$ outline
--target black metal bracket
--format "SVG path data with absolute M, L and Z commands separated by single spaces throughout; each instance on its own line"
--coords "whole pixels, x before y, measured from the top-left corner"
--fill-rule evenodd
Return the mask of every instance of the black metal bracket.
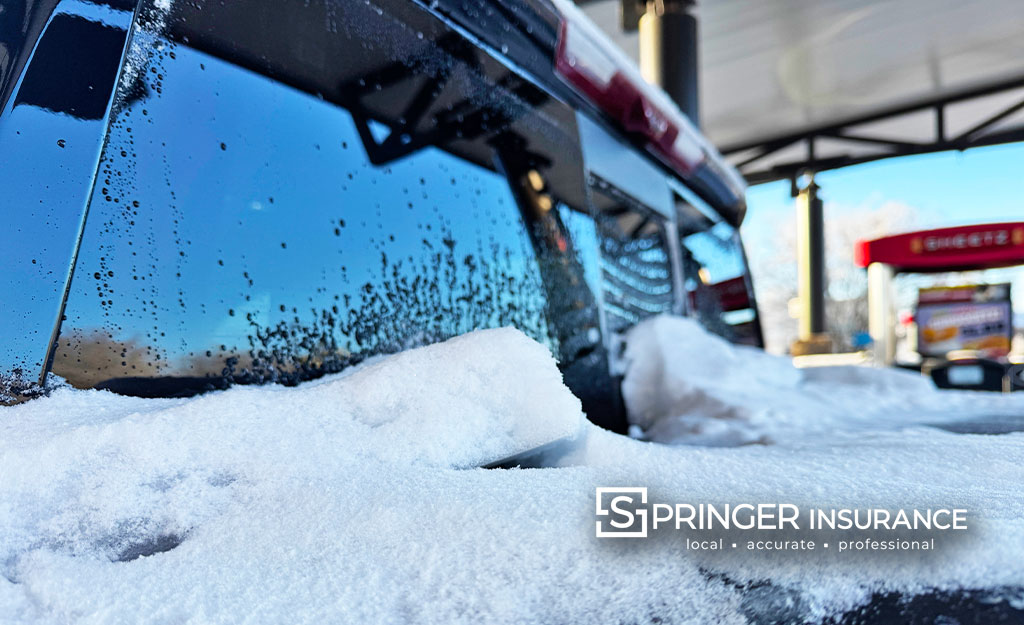
M 485 135 L 495 136 L 507 133 L 512 122 L 528 113 L 529 109 L 543 103 L 549 96 L 512 72 L 507 72 L 490 88 L 482 78 L 479 89 L 498 88 L 512 93 L 523 104 L 498 106 L 490 104 L 493 98 L 481 97 L 479 93 L 467 94 L 427 118 L 448 87 L 458 64 L 477 76 L 484 71 L 477 49 L 454 33 L 435 43 L 456 63 L 428 67 L 400 62 L 391 63 L 372 73 L 342 84 L 339 91 L 344 95 L 342 104 L 350 111 L 369 160 L 376 165 L 387 164 L 430 146 L 442 148 L 454 141 L 471 141 Z M 368 101 L 372 96 L 407 81 L 420 81 L 418 87 L 406 89 L 408 99 L 400 114 L 391 118 L 374 109 Z M 374 124 L 388 128 L 388 135 L 378 141 L 372 128 Z

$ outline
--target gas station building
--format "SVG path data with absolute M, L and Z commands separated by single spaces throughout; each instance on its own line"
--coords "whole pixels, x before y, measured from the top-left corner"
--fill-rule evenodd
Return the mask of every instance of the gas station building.
M 896 324 L 893 287 L 893 278 L 898 274 L 960 272 L 1009 267 L 1024 264 L 1024 221 L 961 226 L 911 232 L 858 242 L 855 251 L 855 262 L 868 271 L 869 323 L 876 365 L 891 365 L 895 362 Z M 921 291 L 915 316 L 919 326 L 926 320 L 921 316 L 938 306 L 946 308 L 942 312 L 944 319 L 933 327 L 919 327 L 921 356 L 944 357 L 943 349 L 927 349 L 926 343 L 953 351 L 957 348 L 970 350 L 988 358 L 996 359 L 1005 358 L 1012 333 L 1012 307 L 1009 297 L 1009 285 L 969 285 L 943 289 L 926 289 Z

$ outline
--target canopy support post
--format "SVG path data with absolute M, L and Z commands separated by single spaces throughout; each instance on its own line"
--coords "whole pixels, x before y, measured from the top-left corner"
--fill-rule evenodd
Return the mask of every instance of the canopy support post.
M 873 362 L 877 366 L 891 366 L 895 361 L 895 349 L 896 345 L 893 289 L 892 285 L 894 274 L 892 266 L 878 262 L 872 262 L 867 267 L 868 282 L 869 331 L 872 339 Z
M 695 0 L 647 0 L 644 13 L 639 20 L 639 63 L 642 75 L 649 82 L 663 88 L 696 127 L 700 127 L 698 68 L 698 35 L 697 18 L 692 12 Z
M 823 204 L 818 195 L 818 186 L 811 175 L 806 186 L 797 191 L 798 263 L 798 297 L 800 305 L 799 331 L 798 338 L 790 348 L 793 355 L 828 353 L 832 352 L 832 341 L 826 333 L 825 307 L 824 228 Z

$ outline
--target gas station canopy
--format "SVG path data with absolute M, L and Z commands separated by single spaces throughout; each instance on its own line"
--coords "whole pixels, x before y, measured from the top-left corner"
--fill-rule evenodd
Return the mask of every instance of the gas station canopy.
M 819 171 L 890 157 L 1011 142 L 1024 140 L 1024 1 L 1013 0 L 698 0 L 695 8 L 700 32 L 699 74 L 702 130 L 752 183 L 795 177 L 803 170 Z M 585 12 L 635 59 L 638 47 L 636 27 L 621 15 L 622 0 L 578 0 Z
M 869 241 L 859 241 L 855 249 L 855 261 L 858 266 L 866 268 L 873 263 L 881 263 L 890 266 L 895 273 L 906 272 L 925 273 L 978 270 L 1014 266 L 1024 264 L 1024 222 L 1012 222 L 951 227 L 893 235 Z

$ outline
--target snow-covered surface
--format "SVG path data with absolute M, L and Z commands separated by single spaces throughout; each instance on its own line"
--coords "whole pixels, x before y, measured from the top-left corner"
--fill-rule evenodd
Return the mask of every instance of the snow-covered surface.
M 632 422 L 641 428 L 645 439 L 664 443 L 727 446 L 747 444 L 805 444 L 813 438 L 829 438 L 865 430 L 894 430 L 954 422 L 974 416 L 1024 419 L 1024 397 L 980 392 L 953 392 L 936 389 L 930 380 L 912 371 L 852 366 L 794 368 L 788 358 L 768 354 L 758 349 L 733 345 L 707 332 L 691 320 L 661 315 L 635 327 L 629 334 L 625 356 L 629 366 L 622 386 Z
M 0 412 L 0 622 L 168 623 L 614 623 L 744 623 L 753 611 L 744 583 L 766 581 L 804 618 L 819 618 L 863 602 L 876 589 L 1024 587 L 1024 518 L 1018 486 L 1024 481 L 1024 435 L 961 435 L 884 420 L 872 430 L 869 416 L 914 407 L 932 392 L 913 378 L 876 371 L 796 372 L 785 362 L 722 344 L 682 320 L 662 318 L 640 327 L 629 340 L 634 360 L 646 340 L 653 365 L 645 374 L 635 360 L 629 390 L 632 406 L 644 406 L 648 434 L 686 411 L 730 423 L 736 439 L 767 435 L 779 444 L 722 448 L 664 445 L 622 437 L 580 422 L 580 403 L 566 390 L 548 351 L 514 330 L 484 331 L 377 361 L 356 371 L 297 388 L 239 388 L 190 400 L 142 400 L 71 389 Z M 674 534 L 643 541 L 601 541 L 594 537 L 594 487 L 642 484 L 665 501 L 784 501 L 817 506 L 956 506 L 970 509 L 973 529 L 931 554 L 868 555 L 825 553 L 691 552 Z M 473 466 L 555 439 L 573 439 L 548 455 L 544 469 L 486 470 Z M 944 393 L 952 411 L 969 404 L 967 394 Z M 670 387 L 686 378 L 696 403 Z M 820 418 L 826 423 L 804 438 L 798 432 Z M 825 378 L 847 389 L 828 394 Z M 1013 398 L 1001 400 L 1003 410 L 1022 404 Z M 766 423 L 773 414 L 783 425 L 773 429 Z M 680 338 L 692 345 L 661 343 Z

